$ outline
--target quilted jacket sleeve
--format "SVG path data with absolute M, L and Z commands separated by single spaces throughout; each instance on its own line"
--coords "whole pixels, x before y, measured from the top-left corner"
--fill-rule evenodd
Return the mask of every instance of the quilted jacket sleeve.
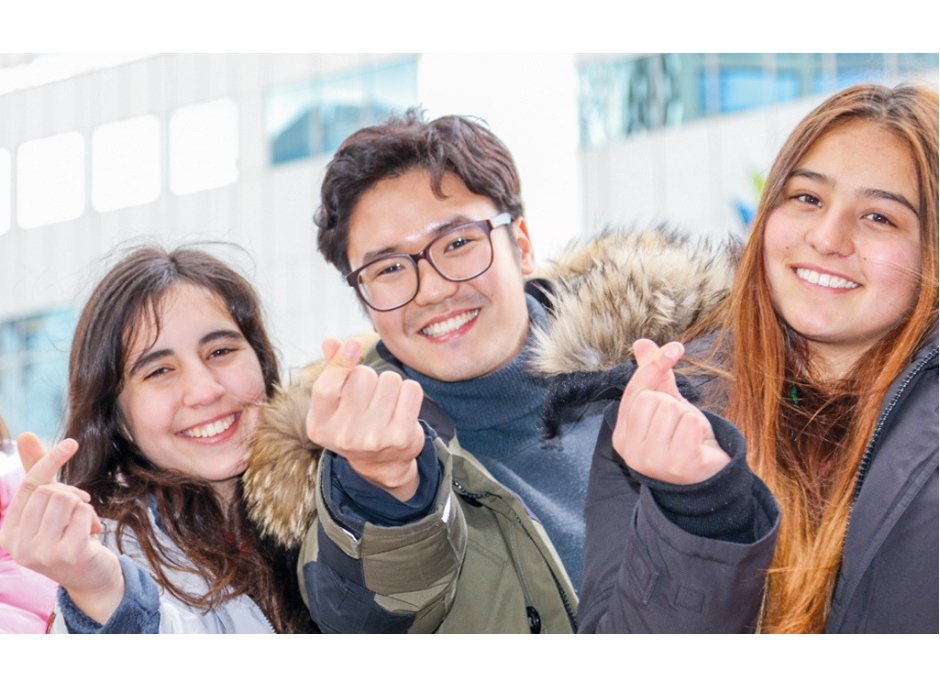
M 441 438 L 433 437 L 432 442 L 443 473 L 432 507 L 426 515 L 406 524 L 384 526 L 365 521 L 336 502 L 331 489 L 333 463 L 327 456 L 320 462 L 317 495 L 317 521 L 308 531 L 300 552 L 301 579 L 312 617 L 324 632 L 352 633 L 371 632 L 433 632 L 443 621 L 456 591 L 457 580 L 467 543 L 467 527 L 460 508 L 455 505 L 451 485 L 451 457 Z
M 721 445 L 732 457 L 732 462 L 710 480 L 725 480 L 729 471 L 738 472 L 736 491 L 743 491 L 752 509 L 750 537 L 736 542 L 691 534 L 666 514 L 656 499 L 652 488 L 626 467 L 611 445 L 613 422 L 608 414 L 602 427 L 592 465 L 586 508 L 587 537 L 579 619 L 581 632 L 670 633 L 732 633 L 752 630 L 757 621 L 766 571 L 774 550 L 779 518 L 776 503 L 765 485 L 745 467 L 743 437 L 727 421 L 708 415 Z M 703 487 L 690 484 L 690 491 Z

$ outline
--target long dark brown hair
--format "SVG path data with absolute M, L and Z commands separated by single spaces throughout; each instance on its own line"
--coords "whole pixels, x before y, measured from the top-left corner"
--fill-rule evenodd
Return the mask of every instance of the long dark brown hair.
M 840 565 L 859 465 L 878 418 L 886 392 L 938 324 L 938 92 L 908 84 L 892 88 L 875 85 L 857 85 L 835 94 L 807 115 L 789 136 L 771 169 L 757 211 L 754 228 L 744 250 L 728 305 L 724 334 L 731 344 L 731 387 L 727 413 L 747 437 L 749 461 L 774 494 L 781 506 L 781 527 L 764 600 L 761 629 L 770 632 L 821 632 L 825 626 Z M 781 202 L 786 182 L 807 152 L 826 134 L 856 120 L 872 123 L 896 136 L 908 149 L 917 176 L 921 255 L 917 293 L 912 309 L 894 329 L 873 345 L 846 376 L 834 383 L 817 375 L 805 340 L 791 329 L 775 311 L 765 269 L 763 243 L 768 217 Z M 803 397 L 796 406 L 788 401 L 795 385 Z
M 88 491 L 98 514 L 116 522 L 116 540 L 129 530 L 136 537 L 158 582 L 181 601 L 200 609 L 209 609 L 234 596 L 249 594 L 279 632 L 311 631 L 312 623 L 299 595 L 294 557 L 258 535 L 246 516 L 240 486 L 231 504 L 224 504 L 208 482 L 155 466 L 127 434 L 117 399 L 123 388 L 128 350 L 140 330 L 151 324 L 159 334 L 161 304 L 168 291 L 182 282 L 206 289 L 221 300 L 258 358 L 269 397 L 280 380 L 277 356 L 264 328 L 260 302 L 253 288 L 242 276 L 211 254 L 186 246 L 169 252 L 157 246 L 142 246 L 130 252 L 112 267 L 94 289 L 81 312 L 71 346 L 66 435 L 78 441 L 80 450 L 63 469 L 62 480 Z M 202 576 L 210 589 L 203 597 L 188 593 L 171 583 L 165 569 L 187 570 Z M 186 561 L 172 559 L 156 537 L 149 511 L 153 504 L 162 529 L 186 555 Z

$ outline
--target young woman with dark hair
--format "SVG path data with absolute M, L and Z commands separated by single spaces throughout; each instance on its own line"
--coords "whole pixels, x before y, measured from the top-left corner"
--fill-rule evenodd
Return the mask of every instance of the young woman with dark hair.
M 314 629 L 297 592 L 293 561 L 261 540 L 245 516 L 239 479 L 246 466 L 248 442 L 259 420 L 259 407 L 278 385 L 278 359 L 264 329 L 259 301 L 250 284 L 235 271 L 208 253 L 185 247 L 168 253 L 157 247 L 141 247 L 117 263 L 94 289 L 79 318 L 70 353 L 67 437 L 46 454 L 37 437 L 25 433 L 18 442 L 28 477 L 10 507 L 0 541 L 20 563 L 50 577 L 61 585 L 55 632 L 290 632 Z
M 938 204 L 938 96 L 924 87 L 859 85 L 832 96 L 800 121 L 772 166 L 723 316 L 699 325 L 683 342 L 714 332 L 700 362 L 727 371 L 727 379 L 712 379 L 698 403 L 727 417 L 741 433 L 721 418 L 705 415 L 679 393 L 673 368 L 684 353 L 682 344 L 635 343 L 637 366 L 617 409 L 611 409 L 597 445 L 588 497 L 585 567 L 580 613 L 582 631 L 936 632 L 938 628 L 938 420 L 937 416 Z M 702 355 L 701 340 L 688 348 Z

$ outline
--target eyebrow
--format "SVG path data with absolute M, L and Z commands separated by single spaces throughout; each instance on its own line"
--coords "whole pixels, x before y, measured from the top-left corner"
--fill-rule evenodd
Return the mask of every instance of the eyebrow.
M 864 188 L 858 191 L 860 195 L 868 198 L 883 199 L 893 201 L 907 208 L 913 212 L 915 216 L 919 216 L 918 211 L 911 203 L 908 199 L 901 194 L 877 188 Z M 832 179 L 820 173 L 806 169 L 795 169 L 788 178 L 801 177 L 831 185 L 835 183 Z
M 453 227 L 463 225 L 478 221 L 462 216 L 456 216 L 450 220 L 433 226 L 426 229 L 424 234 L 429 235 L 427 240 L 431 240 L 443 232 Z M 367 252 L 363 257 L 360 266 L 365 265 L 375 260 L 388 255 L 402 252 L 398 244 Z
M 128 376 L 132 376 L 139 371 L 153 362 L 165 357 L 173 354 L 172 349 L 159 349 L 159 350 L 147 352 L 138 358 L 128 372 Z M 222 339 L 232 339 L 243 340 L 245 339 L 242 333 L 238 331 L 226 329 L 221 329 L 212 331 L 203 336 L 198 342 L 199 346 L 203 346 L 214 341 Z

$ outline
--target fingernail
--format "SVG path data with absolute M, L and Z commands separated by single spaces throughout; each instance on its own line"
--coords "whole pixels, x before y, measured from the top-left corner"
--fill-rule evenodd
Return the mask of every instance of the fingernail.
M 681 344 L 676 342 L 672 342 L 664 346 L 663 349 L 664 354 L 671 359 L 677 359 L 683 355 L 684 349 Z
M 359 345 L 358 341 L 351 339 L 346 342 L 343 348 L 344 359 L 348 361 L 354 360 L 358 357 Z

